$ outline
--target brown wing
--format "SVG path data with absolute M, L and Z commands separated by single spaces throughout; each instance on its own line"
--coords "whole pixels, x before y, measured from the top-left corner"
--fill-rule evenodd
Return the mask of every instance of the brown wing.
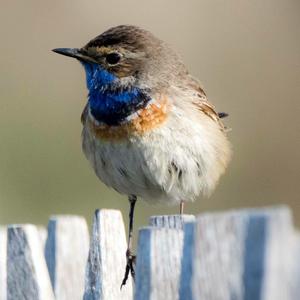
M 228 115 L 224 113 L 217 113 L 213 105 L 208 102 L 206 95 L 201 85 L 195 78 L 191 77 L 190 76 L 189 85 L 189 86 L 195 90 L 196 92 L 196 96 L 197 96 L 194 102 L 193 103 L 198 109 L 209 117 L 217 123 L 218 123 L 221 129 L 222 130 L 226 130 L 226 128 L 222 122 L 220 117 L 224 117 Z
M 197 108 L 213 120 L 217 123 L 218 123 L 221 129 L 223 130 L 227 129 L 226 128 L 222 122 L 218 114 L 215 110 L 213 106 L 210 103 L 202 101 L 196 101 L 198 102 L 193 102 L 197 107 Z

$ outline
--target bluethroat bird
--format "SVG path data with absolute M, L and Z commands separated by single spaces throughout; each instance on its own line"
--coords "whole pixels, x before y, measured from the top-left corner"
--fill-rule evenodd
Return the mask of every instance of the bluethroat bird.
M 182 214 L 184 201 L 193 201 L 200 195 L 210 195 L 220 176 L 224 171 L 230 159 L 230 145 L 226 136 L 226 129 L 221 121 L 226 113 L 217 113 L 212 104 L 208 102 L 206 95 L 198 80 L 191 76 L 179 56 L 165 43 L 147 31 L 135 26 L 121 25 L 110 29 L 93 39 L 81 48 L 60 48 L 52 50 L 60 54 L 75 58 L 82 64 L 85 70 L 88 92 L 88 100 L 81 117 L 83 126 L 82 137 L 82 145 L 84 153 L 100 180 L 120 193 L 127 195 L 130 203 L 129 224 L 129 233 L 126 271 L 122 285 L 125 284 L 130 271 L 134 278 L 134 256 L 131 251 L 134 207 L 138 196 L 151 203 L 160 202 L 167 204 L 179 204 Z

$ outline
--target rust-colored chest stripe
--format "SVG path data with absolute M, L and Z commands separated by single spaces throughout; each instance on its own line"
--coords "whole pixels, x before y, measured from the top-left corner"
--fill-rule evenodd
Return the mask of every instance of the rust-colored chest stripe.
M 124 139 L 132 135 L 138 134 L 142 134 L 153 129 L 158 126 L 166 120 L 168 111 L 168 102 L 166 97 L 160 97 L 159 100 L 154 101 L 150 103 L 144 108 L 136 112 L 132 119 L 129 120 L 118 126 L 111 126 L 104 124 L 98 125 L 89 118 L 88 117 L 87 124 L 96 137 L 106 140 L 119 140 Z

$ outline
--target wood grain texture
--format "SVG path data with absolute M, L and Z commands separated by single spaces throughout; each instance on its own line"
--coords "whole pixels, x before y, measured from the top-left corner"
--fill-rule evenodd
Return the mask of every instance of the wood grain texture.
M 199 216 L 196 224 L 194 240 L 194 249 L 192 258 L 193 275 L 192 273 L 190 286 L 192 289 L 191 294 L 193 299 L 205 299 L 210 300 L 214 299 L 219 300 L 243 299 L 243 263 L 245 232 L 245 228 L 247 221 L 241 215 L 236 215 L 226 214 L 210 214 Z M 260 298 L 252 298 L 258 300 Z
M 84 218 L 77 216 L 52 216 L 49 221 L 48 226 L 48 235 L 45 248 L 45 255 L 53 289 L 57 300 L 69 300 L 67 299 L 77 300 L 82 299 L 84 291 L 85 271 L 88 256 L 89 244 L 89 236 L 87 224 Z
M 193 258 L 194 256 L 194 242 L 195 222 L 188 222 L 184 224 L 184 238 L 182 254 L 181 267 L 180 279 L 179 286 L 179 299 L 184 300 L 182 299 L 193 300 L 192 293 L 192 278 L 194 266 Z
M 292 265 L 290 266 L 289 277 L 290 295 L 290 299 L 294 300 L 298 300 L 299 299 L 300 291 L 300 261 L 299 257 L 300 253 L 300 234 L 298 230 L 294 236 L 294 240 L 292 242 L 291 240 L 293 252 L 289 254 L 289 258 L 292 262 Z
M 181 266 L 181 260 L 183 241 L 183 230 L 179 229 L 161 228 L 148 227 L 140 230 L 139 234 L 137 255 L 136 276 L 136 283 L 135 300 L 161 300 L 176 300 L 179 296 L 178 291 Z
M 136 283 L 135 300 L 148 299 L 170 299 L 174 300 L 179 299 L 179 287 L 181 266 L 183 245 L 183 228 L 185 223 L 194 221 L 196 216 L 190 215 L 164 215 L 160 216 L 151 216 L 148 224 L 152 227 L 143 228 L 139 233 L 137 257 Z
M 269 209 L 263 212 L 268 221 L 267 224 L 265 256 L 264 271 L 264 278 L 262 288 L 262 299 L 283 300 L 281 299 L 298 300 L 300 295 L 299 276 L 299 269 L 300 265 L 299 256 L 299 235 L 294 231 L 291 211 L 287 208 L 282 207 L 281 209 Z M 295 294 L 297 294 L 297 298 L 295 298 Z
M 149 225 L 152 226 L 160 228 L 166 228 L 183 229 L 184 225 L 184 223 L 191 222 L 195 221 L 195 216 L 193 215 L 163 215 L 159 216 L 151 216 L 149 221 Z
M 2 226 L 0 226 L 0 300 L 5 300 L 7 299 L 6 295 L 7 283 L 6 285 L 7 275 L 6 268 L 7 248 L 7 231 L 6 227 Z
M 41 243 L 43 249 L 45 249 L 46 242 L 48 233 L 46 228 L 43 226 L 39 226 L 37 227 Z
M 285 300 L 298 300 L 300 293 L 300 234 L 294 229 L 290 210 L 284 206 L 258 209 L 249 209 L 199 215 L 196 219 L 189 215 L 153 216 L 150 220 L 150 226 L 139 230 L 134 300 Z M 87 262 L 88 246 L 88 230 L 85 222 L 81 217 L 61 216 L 52 217 L 49 222 L 48 233 L 45 250 L 49 271 L 47 269 L 43 251 L 45 231 L 32 225 L 14 225 L 7 228 L 0 227 L 0 300 L 54 300 L 49 274 L 56 293 L 56 299 L 73 299 L 96 300 L 131 300 L 133 296 L 131 277 L 125 287 L 120 290 L 126 263 L 125 254 L 127 246 L 123 221 L 121 212 L 113 210 L 100 210 L 95 213 L 89 253 Z M 85 273 L 85 288 L 83 296 L 83 283 Z
M 281 299 L 290 300 L 297 300 L 291 296 L 292 290 L 290 286 L 293 281 L 289 256 L 295 252 L 295 235 L 291 223 L 291 218 L 289 210 L 285 208 L 273 208 L 275 209 L 242 210 L 223 213 L 205 214 L 198 217 L 195 227 L 193 254 L 191 258 L 193 262 L 192 267 L 192 273 L 190 286 L 192 290 L 189 294 L 193 300 L 202 299 L 224 300 L 237 299 L 254 300 L 252 299 L 273 300 Z
M 38 231 L 36 227 L 32 225 L 14 225 L 8 227 L 7 238 L 7 300 L 25 299 L 36 300 L 53 300 L 54 298 L 49 276 L 44 256 Z
M 94 218 L 90 249 L 87 267 L 84 300 L 117 300 L 121 299 L 128 300 L 132 300 L 132 283 L 130 277 L 125 287 L 120 290 L 121 283 L 124 275 L 126 263 L 126 259 L 125 255 L 127 247 L 124 224 L 120 211 L 103 209 L 104 210 L 96 210 Z

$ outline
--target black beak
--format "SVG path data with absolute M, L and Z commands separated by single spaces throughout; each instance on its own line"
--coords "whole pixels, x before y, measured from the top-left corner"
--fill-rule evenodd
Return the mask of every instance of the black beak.
M 80 58 L 82 56 L 79 50 L 80 49 L 74 48 L 55 48 L 57 49 L 53 49 L 52 51 L 59 54 L 67 56 L 76 58 Z
M 57 49 L 53 49 L 52 51 L 59 54 L 75 58 L 80 60 L 83 61 L 95 62 L 92 58 L 83 54 L 80 50 L 81 49 L 73 48 L 55 48 Z

